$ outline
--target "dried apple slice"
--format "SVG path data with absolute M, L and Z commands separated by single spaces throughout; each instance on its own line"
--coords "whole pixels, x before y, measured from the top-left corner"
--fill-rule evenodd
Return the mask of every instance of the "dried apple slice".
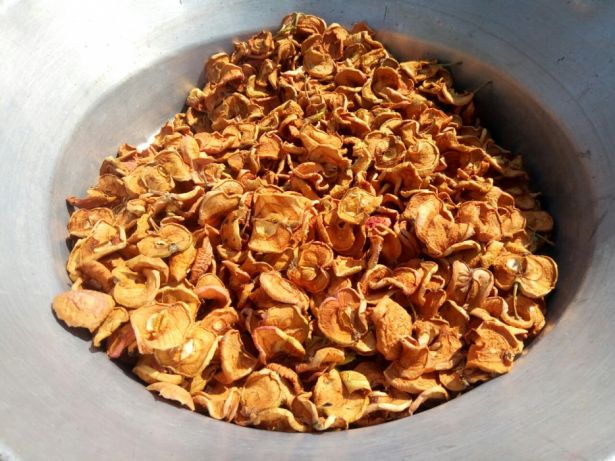
M 219 345 L 221 368 L 221 379 L 223 379 L 225 384 L 230 384 L 250 374 L 257 364 L 257 359 L 246 351 L 239 331 L 235 330 L 229 330 L 223 336 Z
M 320 376 L 314 388 L 313 395 L 313 401 L 317 408 L 326 415 L 341 418 L 347 425 L 351 424 L 361 418 L 366 410 L 369 403 L 368 390 L 362 387 L 355 391 L 347 388 L 346 383 L 349 379 L 344 380 L 339 372 L 335 369 Z
M 111 312 L 115 306 L 115 302 L 113 298 L 106 294 L 91 290 L 72 290 L 60 294 L 55 297 L 53 301 L 53 309 L 57 316 L 69 326 L 87 328 L 90 332 L 94 332 L 102 323 Z
M 141 307 L 132 311 L 130 315 L 131 324 L 134 330 L 140 354 L 152 353 L 155 350 L 166 350 L 178 347 L 183 343 L 186 332 L 192 323 L 188 312 L 184 306 L 180 303 L 173 304 L 156 304 L 146 307 Z
M 412 319 L 409 313 L 400 305 L 388 297 L 383 297 L 374 308 L 370 317 L 375 326 L 376 338 L 376 349 L 388 360 L 396 360 L 400 355 L 402 351 L 402 338 L 410 335 L 412 331 Z
M 137 246 L 139 250 L 144 256 L 164 258 L 168 257 L 176 253 L 182 252 L 188 248 L 192 242 L 192 235 L 184 226 L 177 224 L 168 224 L 161 227 L 156 234 L 146 237 L 138 242 Z
M 190 393 L 178 385 L 167 382 L 159 382 L 147 386 L 148 390 L 157 392 L 161 396 L 166 399 L 175 401 L 189 408 L 190 410 L 195 411 L 195 406 Z

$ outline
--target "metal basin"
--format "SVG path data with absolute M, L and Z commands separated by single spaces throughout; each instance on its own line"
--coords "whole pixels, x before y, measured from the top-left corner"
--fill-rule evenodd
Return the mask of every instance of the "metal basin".
M 240 1 L 68 2 L 10 1 L 0 2 L 0 48 L 4 56 L 0 76 L 0 186 L 3 198 L 0 249 L 3 261 L 0 286 L 0 460 L 197 459 L 212 455 L 222 459 L 389 459 L 603 459 L 615 454 L 615 397 L 609 388 L 615 375 L 611 353 L 615 346 L 613 231 L 615 190 L 614 148 L 615 76 L 615 3 L 577 0 L 545 3 L 472 1 Z M 286 13 L 297 10 L 308 11 L 343 25 L 366 19 L 398 58 L 430 56 L 451 62 L 463 61 L 452 69 L 460 87 L 470 89 L 491 81 L 476 97 L 480 116 L 502 146 L 523 153 L 529 170 L 557 224 L 555 256 L 561 268 L 559 288 L 549 300 L 549 326 L 510 373 L 434 409 L 396 422 L 347 432 L 309 435 L 271 433 L 222 423 L 159 402 L 80 336 L 68 333 L 55 319 L 49 306 L 52 295 L 66 288 L 65 195 L 82 193 L 95 179 L 100 160 L 123 142 L 139 143 L 182 107 L 187 90 L 201 78 L 202 62 L 211 53 L 230 47 L 231 39 L 276 26 Z

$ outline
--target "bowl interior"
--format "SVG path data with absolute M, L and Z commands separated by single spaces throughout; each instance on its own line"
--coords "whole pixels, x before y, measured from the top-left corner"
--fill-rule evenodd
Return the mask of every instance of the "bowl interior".
M 322 434 L 317 440 L 308 435 L 266 433 L 219 422 L 156 402 L 141 384 L 123 375 L 102 353 L 90 353 L 84 341 L 61 332 L 64 336 L 54 334 L 59 327 L 48 309 L 45 327 L 52 354 L 48 366 L 64 370 L 53 375 L 48 388 L 64 386 L 71 397 L 52 400 L 61 427 L 74 430 L 73 412 L 86 413 L 88 440 L 93 444 L 79 451 L 83 456 L 97 457 L 99 453 L 110 453 L 108 446 L 133 447 L 143 458 L 177 449 L 178 439 L 187 441 L 179 453 L 196 457 L 215 445 L 217 455 L 223 458 L 249 453 L 257 447 L 260 456 L 279 458 L 281 452 L 298 459 L 331 456 L 347 459 L 386 450 L 393 456 L 407 453 L 409 437 L 424 459 L 445 453 L 458 454 L 457 450 L 490 434 L 493 449 L 500 442 L 503 450 L 517 448 L 511 437 L 503 443 L 494 421 L 509 421 L 510 433 L 525 430 L 525 415 L 542 403 L 538 397 L 524 392 L 531 388 L 535 376 L 548 382 L 553 370 L 563 366 L 553 351 L 559 346 L 549 343 L 558 326 L 569 328 L 564 319 L 584 286 L 584 279 L 596 256 L 594 235 L 600 222 L 596 209 L 597 194 L 576 137 L 562 121 L 561 112 L 550 102 L 559 91 L 553 77 L 506 42 L 463 36 L 464 30 L 479 31 L 471 24 L 426 7 L 420 8 L 401 2 L 388 10 L 376 2 L 365 1 L 349 15 L 344 2 L 335 2 L 331 8 L 320 2 L 309 2 L 317 15 L 349 25 L 351 20 L 379 18 L 369 22 L 379 31 L 379 37 L 399 60 L 427 57 L 460 64 L 452 67 L 458 89 L 474 89 L 490 81 L 476 96 L 478 114 L 499 145 L 523 154 L 534 188 L 542 192 L 542 202 L 553 215 L 556 223 L 555 247 L 551 253 L 561 268 L 558 288 L 548 300 L 548 327 L 509 375 L 502 376 L 452 401 L 415 416 L 383 425 L 340 433 Z M 279 7 L 256 11 L 244 1 L 238 18 L 234 12 L 220 12 L 215 30 L 182 46 L 175 43 L 167 48 L 159 42 L 158 56 L 133 70 L 129 65 L 119 79 L 92 89 L 101 93 L 87 96 L 87 109 L 64 124 L 70 129 L 60 152 L 54 157 L 50 175 L 45 220 L 48 249 L 52 256 L 54 275 L 47 288 L 56 293 L 68 288 L 64 267 L 68 253 L 65 228 L 68 216 L 64 200 L 67 195 L 81 195 L 95 182 L 102 158 L 115 153 L 119 143 L 141 144 L 168 119 L 182 109 L 188 89 L 202 81 L 203 61 L 212 53 L 229 49 L 233 38 L 248 35 L 258 27 L 274 28 L 282 14 Z M 174 22 L 157 21 L 168 26 L 160 35 L 167 38 L 185 33 L 181 20 L 192 33 L 209 20 L 209 12 L 202 9 L 189 19 L 180 17 Z M 528 456 L 557 452 L 557 447 L 519 449 Z M 386 16 L 400 10 L 408 18 L 418 18 L 412 26 Z M 542 414 L 556 411 L 557 401 L 551 400 Z M 222 32 L 223 24 L 249 24 L 240 30 L 232 26 Z M 467 420 L 480 407 L 481 419 Z M 474 435 L 464 443 L 464 430 Z M 28 410 L 32 418 L 38 417 L 34 407 Z M 536 77 L 539 84 L 528 84 L 530 77 Z

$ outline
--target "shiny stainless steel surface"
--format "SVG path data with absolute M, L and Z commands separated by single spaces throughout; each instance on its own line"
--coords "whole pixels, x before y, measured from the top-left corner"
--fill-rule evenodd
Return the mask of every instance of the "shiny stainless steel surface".
M 615 3 L 583 0 L 533 2 L 429 0 L 401 1 L 188 1 L 0 1 L 0 193 L 3 198 L 0 249 L 0 460 L 197 459 L 389 459 L 605 459 L 615 456 L 615 394 L 610 390 L 615 377 L 614 253 L 615 149 Z M 510 373 L 430 411 L 386 425 L 319 436 L 271 433 L 229 425 L 159 402 L 100 352 L 89 351 L 87 341 L 64 330 L 50 310 L 51 296 L 66 288 L 64 230 L 66 215 L 63 196 L 82 193 L 95 178 L 100 159 L 126 140 L 138 144 L 182 106 L 186 92 L 200 77 L 202 61 L 210 53 L 229 46 L 231 39 L 262 28 L 275 27 L 283 15 L 294 10 L 308 11 L 345 24 L 367 19 L 399 57 L 435 56 L 447 61 L 464 60 L 454 71 L 462 85 L 470 89 L 489 79 L 494 82 L 479 93 L 479 109 L 503 146 L 522 151 L 558 224 L 556 257 L 561 267 L 561 283 L 550 303 L 550 326 Z

